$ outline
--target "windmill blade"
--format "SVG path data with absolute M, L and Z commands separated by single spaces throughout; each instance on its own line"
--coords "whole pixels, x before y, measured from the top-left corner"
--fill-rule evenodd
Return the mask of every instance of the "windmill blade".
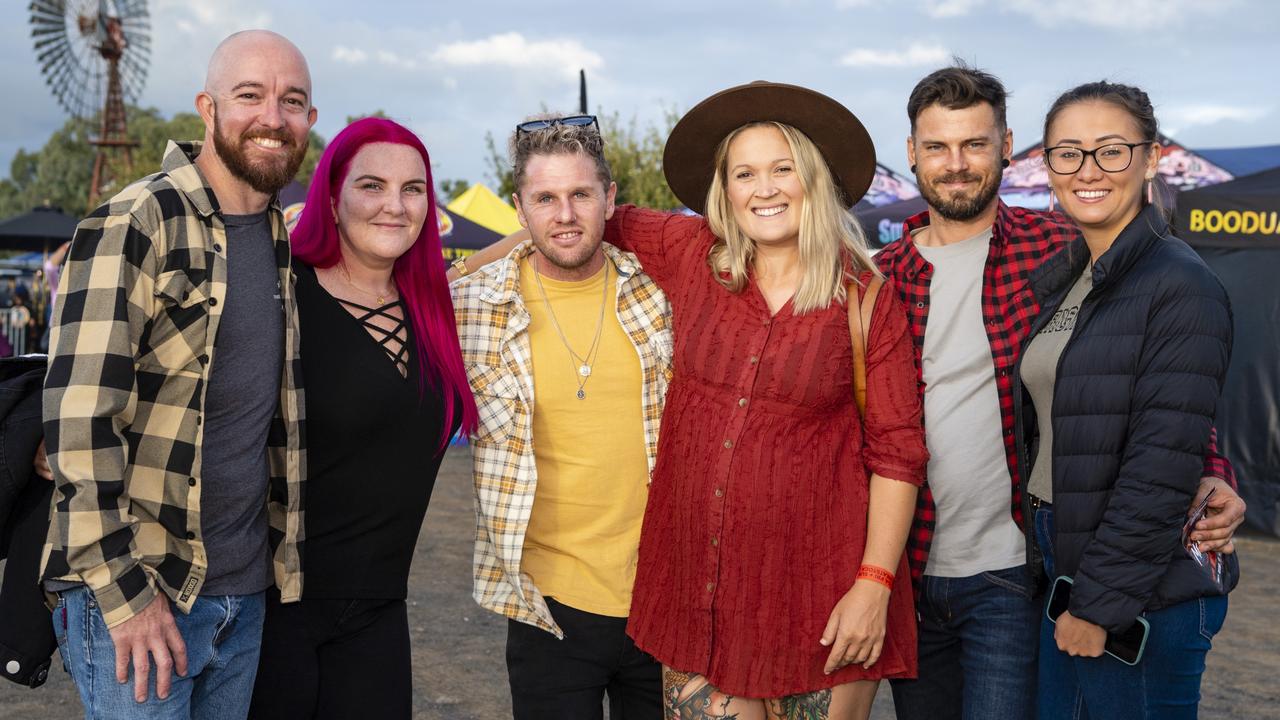
M 52 60 L 67 59 L 74 57 L 64 38 L 60 38 L 46 43 L 42 46 L 37 46 L 37 62 L 44 66 Z
M 123 96 L 135 102 L 145 84 L 151 51 L 150 16 L 147 0 L 31 0 L 28 4 L 30 35 L 38 66 L 52 94 L 66 111 L 76 117 L 90 118 L 102 111 L 106 86 L 107 62 L 101 48 L 108 40 L 108 26 L 117 23 L 126 45 L 117 62 Z
M 65 3 L 48 0 L 34 0 L 29 4 L 28 8 L 31 13 L 33 23 L 42 22 L 55 23 L 61 25 L 65 23 Z

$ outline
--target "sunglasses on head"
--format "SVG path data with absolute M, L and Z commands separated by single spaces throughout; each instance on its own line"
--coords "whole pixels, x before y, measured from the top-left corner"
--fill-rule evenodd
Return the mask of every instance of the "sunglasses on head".
M 527 121 L 516 125 L 517 135 L 539 131 L 558 125 L 579 127 L 596 126 L 598 131 L 597 117 L 593 115 L 576 115 L 564 117 Z

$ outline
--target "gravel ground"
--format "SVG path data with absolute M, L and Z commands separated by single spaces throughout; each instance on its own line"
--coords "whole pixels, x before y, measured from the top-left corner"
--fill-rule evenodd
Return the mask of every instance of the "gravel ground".
M 415 718 L 426 720 L 491 720 L 511 717 L 503 656 L 506 621 L 479 608 L 470 598 L 470 571 L 473 533 L 468 449 L 453 448 L 443 464 L 426 524 L 418 545 L 410 585 L 409 617 L 413 642 Z M 1202 717 L 1260 720 L 1280 718 L 1280 626 L 1275 617 L 1280 589 L 1280 542 L 1261 539 L 1242 539 L 1238 544 L 1245 577 L 1231 597 L 1231 609 L 1224 629 L 1215 639 L 1203 685 Z M 56 659 L 47 684 L 34 691 L 0 681 L 0 720 L 62 719 L 82 716 L 72 684 Z M 872 720 L 889 720 L 894 716 L 887 686 L 878 697 Z

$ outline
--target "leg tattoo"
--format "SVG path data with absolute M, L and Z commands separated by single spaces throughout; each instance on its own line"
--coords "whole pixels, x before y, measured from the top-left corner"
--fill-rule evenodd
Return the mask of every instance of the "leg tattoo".
M 729 705 L 735 698 L 720 692 L 700 675 L 673 670 L 664 666 L 663 672 L 664 720 L 733 720 L 739 717 L 737 712 L 730 714 Z
M 779 717 L 788 720 L 828 720 L 832 693 L 831 689 L 826 689 L 808 693 L 786 696 L 782 698 L 768 700 L 770 712 Z

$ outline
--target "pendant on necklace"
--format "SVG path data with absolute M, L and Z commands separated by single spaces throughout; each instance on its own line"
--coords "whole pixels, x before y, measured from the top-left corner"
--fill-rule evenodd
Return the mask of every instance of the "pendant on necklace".
M 386 301 L 386 298 L 383 296 L 378 296 L 377 298 L 377 302 L 378 306 L 382 306 Z
M 581 400 L 585 399 L 585 392 L 584 390 L 580 388 L 576 393 L 579 400 Z
M 578 368 L 578 372 L 580 376 L 585 378 L 590 376 L 592 371 L 591 367 L 587 364 L 583 364 Z

